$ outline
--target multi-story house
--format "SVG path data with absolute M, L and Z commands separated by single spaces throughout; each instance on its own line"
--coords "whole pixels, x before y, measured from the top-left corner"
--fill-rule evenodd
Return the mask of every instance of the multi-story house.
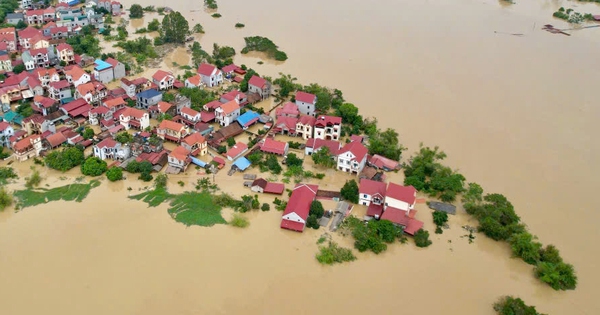
M 153 82 L 153 83 L 157 85 L 160 91 L 161 90 L 165 90 L 173 88 L 175 78 L 172 73 L 163 70 L 159 70 L 152 76 Z
M 197 88 L 202 86 L 203 84 L 201 78 L 202 77 L 198 74 L 188 78 L 184 81 L 184 86 L 188 88 Z
M 240 91 L 236 90 L 232 90 L 232 91 L 226 93 L 221 96 L 220 101 L 222 103 L 226 103 L 230 101 L 234 100 L 241 106 L 243 106 L 247 104 L 248 100 L 246 94 Z
M 17 33 L 15 28 L 13 27 L 10 27 L 6 28 L 0 28 L 0 43 L 2 43 L 6 44 L 6 49 L 8 52 L 12 52 L 17 50 L 18 41 L 17 40 Z
M 192 127 L 201 121 L 201 113 L 193 109 L 187 107 L 183 107 L 180 112 L 180 120 L 185 124 L 191 127 Z
M 255 75 L 253 76 L 252 76 L 248 82 L 248 92 L 251 93 L 258 94 L 260 97 L 260 99 L 265 99 L 269 97 L 271 93 L 271 83 L 263 78 Z
M 6 22 L 9 24 L 16 25 L 21 21 L 25 22 L 24 14 L 22 13 L 9 13 L 7 14 L 6 15 Z
M 300 117 L 296 125 L 296 136 L 300 136 L 305 140 L 312 138 L 313 138 L 313 131 L 316 120 L 316 118 L 312 116 L 306 115 Z
M 38 36 L 42 36 L 42 35 L 41 31 L 31 26 L 28 26 L 28 27 L 24 29 L 17 32 L 18 38 L 18 44 L 21 48 L 26 50 L 31 48 L 31 45 L 30 40 L 35 37 Z
M 359 189 L 359 204 L 363 205 L 368 206 L 372 203 L 375 205 L 383 206 L 384 201 L 386 194 L 386 183 L 364 178 L 360 180 Z
M 11 144 L 16 160 L 21 162 L 33 157 L 37 157 L 43 148 L 41 139 L 40 135 L 35 134 L 26 137 L 16 142 Z
M 42 116 L 46 116 L 49 114 L 58 110 L 58 105 L 57 101 L 51 98 L 43 96 L 34 96 L 33 102 L 32 106 L 33 110 L 39 112 Z
M 108 119 L 108 115 L 112 116 L 118 111 L 128 106 L 127 105 L 127 104 L 122 97 L 117 97 L 112 99 L 103 101 L 101 105 L 101 107 L 103 107 L 107 109 L 107 114 L 106 112 L 107 117 L 104 119 Z
M 162 101 L 162 93 L 154 89 L 150 89 L 138 93 L 136 96 L 136 107 L 142 109 L 146 109 L 146 110 L 151 106 L 158 104 L 158 102 Z
M 10 55 L 0 55 L 0 71 L 8 72 L 12 72 L 13 68 L 12 67 L 12 61 L 9 56 Z
M 33 74 L 28 74 L 26 83 L 30 90 L 33 92 L 33 96 L 40 95 L 44 95 L 45 91 L 44 88 L 38 78 Z
M 346 172 L 356 175 L 361 173 L 366 163 L 368 150 L 363 144 L 357 141 L 352 141 L 354 142 L 347 143 L 340 151 L 338 155 L 337 165 L 337 169 Z
M 389 183 L 385 194 L 384 212 L 388 208 L 393 208 L 409 212 L 410 210 L 414 210 L 414 208 L 416 201 L 416 196 L 417 190 L 412 186 L 403 186 L 393 183 Z
M 111 12 L 113 16 L 120 16 L 121 14 L 121 10 L 122 6 L 120 2 L 116 1 L 112 1 L 111 4 L 111 8 L 110 12 Z
M 173 141 L 178 143 L 190 133 L 188 128 L 182 124 L 173 121 L 167 120 L 163 120 L 158 126 L 156 131 L 158 137 L 164 140 L 168 140 Z
M 125 78 L 121 78 L 121 86 L 129 97 L 132 98 L 136 97 L 136 93 L 137 94 L 150 88 L 151 84 L 151 82 L 147 79 L 142 77 L 133 80 L 129 80 Z
M 39 9 L 35 10 L 29 10 L 25 11 L 25 19 L 27 24 L 32 25 L 43 25 L 44 23 L 44 10 L 42 9 Z
M 203 63 L 198 66 L 197 72 L 200 76 L 202 83 L 208 87 L 214 87 L 219 85 L 223 83 L 223 76 L 222 72 L 213 65 L 205 63 Z
M 65 76 L 68 82 L 72 84 L 74 87 L 78 87 L 79 85 L 87 83 L 91 81 L 91 75 L 86 72 L 78 66 L 77 65 L 73 65 L 69 70 L 65 70 Z
M 56 82 L 60 81 L 60 76 L 55 68 L 38 68 L 33 71 L 33 75 L 37 77 L 43 87 L 47 87 L 51 82 Z
M 69 37 L 69 30 L 67 26 L 64 26 L 60 27 L 55 27 L 50 29 L 50 37 L 54 40 L 56 40 L 65 39 Z
M 14 134 L 14 128 L 8 123 L 4 121 L 0 122 L 0 145 L 4 147 L 10 147 L 10 139 Z
M 45 68 L 49 66 L 49 62 L 48 49 L 46 48 L 41 48 L 37 49 L 33 49 L 29 50 L 29 52 L 35 63 L 37 67 L 41 68 Z
M 341 144 L 337 141 L 333 140 L 325 140 L 319 139 L 311 138 L 306 141 L 305 146 L 305 155 L 310 155 L 324 147 L 326 147 L 331 155 L 333 160 L 337 162 L 337 157 L 341 148 Z
M 151 118 L 156 119 L 157 119 L 162 116 L 167 115 L 174 117 L 176 114 L 176 110 L 175 106 L 167 102 L 161 101 L 156 105 L 150 106 L 148 110 L 149 113 Z
M 21 54 L 21 58 L 26 71 L 30 71 L 34 70 L 36 68 L 36 64 L 35 60 L 31 55 L 29 51 L 25 51 Z
M 105 86 L 99 82 L 93 81 L 77 86 L 76 91 L 76 97 L 85 99 L 88 104 L 99 104 L 104 98 L 107 94 L 107 90 Z
M 225 127 L 236 121 L 237 117 L 240 115 L 240 107 L 236 101 L 231 101 L 221 105 L 215 109 L 215 118 L 221 126 Z
M 71 64 L 75 63 L 75 61 L 74 56 L 75 56 L 73 48 L 68 44 L 64 43 L 62 43 L 58 45 L 57 44 L 56 49 L 59 60 L 62 61 L 66 62 L 67 64 Z
M 95 65 L 93 73 L 94 79 L 103 83 L 107 83 L 114 80 L 114 75 L 112 65 L 109 63 L 99 59 L 95 59 Z
M 289 117 L 298 118 L 300 113 L 297 106 L 293 103 L 291 102 L 287 102 L 281 107 L 276 109 L 276 117 L 285 116 L 285 117 Z
M 30 45 L 30 49 L 37 49 L 46 48 L 50 47 L 50 43 L 48 39 L 42 35 L 40 34 L 33 37 L 29 40 Z
M 46 23 L 42 28 L 42 34 L 44 37 L 51 38 L 51 31 L 52 29 L 57 27 L 56 23 L 54 22 L 49 22 L 51 23 Z
M 326 116 L 322 115 L 317 117 L 314 126 L 314 138 L 317 138 L 327 140 L 340 140 L 341 126 L 342 121 L 341 117 L 331 116 Z
M 113 72 L 113 78 L 115 79 L 119 79 L 124 78 L 126 74 L 125 65 L 117 60 L 113 58 L 108 58 L 104 61 L 109 64 L 110 64 Z
M 208 150 L 206 138 L 199 133 L 196 132 L 191 134 L 186 137 L 181 141 L 181 145 L 189 151 L 190 151 L 192 156 L 200 155 L 202 156 L 207 154 Z
M 106 11 L 110 13 L 111 11 L 111 1 L 109 0 L 98 0 L 96 1 L 97 5 L 97 8 L 102 8 L 106 10 Z
M 56 18 L 56 11 L 53 7 L 50 7 L 43 9 L 43 23 L 47 23 L 54 22 Z
M 300 112 L 305 115 L 316 116 L 316 109 L 317 97 L 316 95 L 300 91 L 298 91 L 295 96 L 295 102 Z
M 180 171 L 185 171 L 187 167 L 191 162 L 191 158 L 189 157 L 190 151 L 184 147 L 180 145 L 173 150 L 168 156 L 168 162 L 169 166 L 174 168 Z
M 134 108 L 127 107 L 120 115 L 119 120 L 120 122 L 127 130 L 131 128 L 142 130 L 146 129 L 149 125 L 150 121 L 149 115 L 147 112 Z
M 64 100 L 72 97 L 71 87 L 69 82 L 66 80 L 61 80 L 61 81 L 49 83 L 48 91 L 49 93 L 50 98 L 51 98 L 57 101 L 62 101 Z
M 93 146 L 93 152 L 94 156 L 98 158 L 103 160 L 108 159 L 118 160 L 122 161 L 130 157 L 131 153 L 130 146 L 122 144 L 109 137 L 110 138 L 106 138 L 97 144 Z
M 38 114 L 33 115 L 23 119 L 22 126 L 24 130 L 26 130 L 27 134 L 43 134 L 47 132 L 54 133 L 56 132 L 56 128 L 54 123 L 46 117 Z
M 29 10 L 33 8 L 33 0 L 21 0 L 21 8 L 24 10 Z

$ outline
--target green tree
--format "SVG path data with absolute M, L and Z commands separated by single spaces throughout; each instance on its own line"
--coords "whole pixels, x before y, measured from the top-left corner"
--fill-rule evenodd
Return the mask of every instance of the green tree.
M 27 27 L 28 25 L 23 20 L 19 20 L 16 26 L 17 29 L 20 30 L 21 30 Z
M 311 83 L 311 84 L 302 88 L 303 91 L 313 94 L 317 96 L 317 101 L 315 106 L 318 113 L 327 113 L 331 107 L 332 99 L 332 95 L 327 87 L 321 86 L 315 83 Z
M 159 23 L 158 19 L 153 19 L 148 25 L 147 30 L 151 32 L 154 31 L 158 31 L 160 27 L 160 21 Z
M 498 315 L 545 315 L 541 313 L 538 313 L 535 307 L 526 305 L 522 299 L 509 296 L 504 296 L 497 301 L 493 306 Z
M 307 217 L 306 225 L 307 227 L 315 229 L 319 229 L 320 225 L 319 225 L 317 217 L 314 215 L 309 215 L 308 219 Z
M 317 218 L 321 218 L 324 214 L 324 210 L 323 206 L 321 202 L 317 200 L 313 200 L 310 206 L 309 215 L 313 215 Z
M 32 173 L 30 176 L 25 178 L 25 186 L 29 189 L 39 186 L 39 185 L 43 179 L 39 172 L 34 166 L 31 167 Z
M 204 0 L 204 3 L 207 8 L 212 10 L 216 10 L 218 7 L 216 0 Z
M 99 158 L 97 157 L 90 157 L 85 160 L 85 161 L 81 166 L 81 171 L 84 175 L 93 176 L 99 176 L 106 172 L 107 168 L 107 163 Z
M 155 178 L 155 187 L 158 188 L 165 188 L 167 185 L 168 177 L 167 175 L 163 173 L 159 173 Z
M 480 205 L 483 200 L 483 189 L 479 184 L 475 183 L 468 183 L 467 188 L 461 200 L 464 205 L 465 208 L 470 208 Z
M 229 138 L 225 141 L 227 141 L 227 145 L 231 148 L 231 147 L 235 146 L 236 143 L 235 138 L 231 137 L 232 138 Z
M 273 83 L 279 86 L 279 88 L 278 93 L 280 97 L 284 98 L 288 97 L 290 93 L 295 91 L 302 87 L 300 86 L 302 85 L 295 83 L 298 79 L 295 77 L 293 77 L 289 74 L 284 74 L 280 72 L 279 75 L 281 76 L 273 81 Z
M 340 192 L 343 199 L 356 204 L 359 200 L 359 195 L 358 186 L 357 182 L 353 179 L 352 180 L 346 181 Z
M 149 173 L 151 172 L 142 172 L 138 178 L 139 179 L 145 182 L 148 182 L 152 180 L 153 178 L 153 176 Z
M 389 243 L 393 243 L 395 239 L 402 235 L 403 232 L 402 229 L 389 220 L 380 220 L 376 221 L 374 220 L 369 222 L 369 226 L 373 228 L 377 233 L 377 234 L 384 242 Z
M 12 194 L 9 193 L 4 186 L 0 186 L 0 211 L 2 211 L 6 208 L 13 204 L 13 198 Z
M 16 109 L 16 113 L 17 113 L 26 118 L 32 115 L 33 115 L 33 108 L 32 108 L 30 103 L 20 104 Z
M 88 127 L 86 127 L 82 132 L 82 137 L 87 140 L 88 139 L 90 139 L 94 137 L 94 130 L 92 128 Z
M 576 288 L 577 282 L 577 277 L 574 270 L 573 266 L 562 262 L 558 263 L 540 262 L 537 266 L 535 270 L 535 274 L 537 278 L 546 283 L 550 285 L 553 289 L 558 290 L 572 290 Z
M 194 33 L 198 33 L 203 34 L 205 33 L 203 27 L 200 23 L 198 23 L 193 26 L 192 31 Z
M 561 263 L 564 261 L 563 260 L 558 249 L 553 245 L 548 245 L 544 248 L 541 248 L 540 251 L 539 256 L 540 256 L 539 260 L 543 262 L 547 262 L 555 264 Z
M 122 131 L 122 132 L 117 133 L 114 138 L 117 142 L 124 144 L 129 143 L 133 141 L 133 135 L 132 135 L 126 131 Z
M 263 203 L 261 207 L 261 210 L 264 211 L 269 211 L 270 209 L 270 205 L 267 203 Z
M 24 71 L 25 71 L 25 67 L 24 64 L 17 64 L 17 65 L 13 67 L 13 71 L 15 74 L 19 74 Z
M 439 227 L 443 226 L 448 220 L 448 216 L 446 212 L 440 211 L 435 211 L 432 213 L 434 224 Z
M 286 164 L 288 167 L 292 167 L 296 166 L 298 167 L 302 167 L 303 161 L 302 159 L 298 158 L 296 154 L 294 153 L 289 153 L 286 158 Z
M 61 150 L 56 150 L 51 152 L 46 156 L 45 161 L 46 165 L 51 168 L 56 170 L 63 171 L 63 172 L 71 169 L 76 166 L 80 165 L 85 161 L 84 156 L 83 149 L 79 147 L 68 147 Z
M 323 146 L 311 154 L 311 156 L 315 165 L 320 165 L 329 168 L 335 167 L 336 163 L 333 156 L 330 152 L 329 148 L 325 146 Z
M 427 247 L 431 245 L 432 243 L 429 239 L 429 232 L 425 230 L 421 229 L 419 229 L 414 235 L 414 240 L 417 247 Z
M 268 155 L 266 159 L 265 164 L 270 171 L 274 174 L 279 174 L 282 172 L 282 168 L 277 159 L 274 155 Z
M 540 259 L 540 251 L 542 247 L 541 243 L 534 241 L 535 237 L 527 232 L 523 232 L 518 234 L 512 235 L 509 240 L 514 257 L 515 256 L 522 258 L 526 262 L 533 265 L 537 264 Z
M 109 180 L 113 182 L 115 181 L 122 180 L 123 178 L 123 172 L 121 168 L 119 167 L 114 166 L 107 170 L 106 175 Z
M 163 96 L 162 101 L 169 103 L 174 102 L 175 100 L 175 95 L 172 93 L 163 93 Z
M 402 152 L 406 149 L 399 143 L 398 134 L 394 129 L 389 128 L 384 131 L 377 133 L 369 139 L 369 146 L 368 144 L 369 153 L 373 155 L 378 154 L 393 160 L 395 161 L 399 161 L 401 157 Z
M 190 33 L 188 21 L 178 12 L 174 11 L 164 16 L 162 23 L 162 28 L 163 38 L 165 42 L 170 43 L 185 43 L 186 37 Z
M 144 14 L 144 12 L 142 6 L 138 4 L 132 4 L 130 8 L 130 12 L 129 17 L 132 18 L 142 18 Z

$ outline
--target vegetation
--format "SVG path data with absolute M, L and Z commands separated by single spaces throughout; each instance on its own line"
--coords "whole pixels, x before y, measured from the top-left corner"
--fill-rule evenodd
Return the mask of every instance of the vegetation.
M 306 227 L 315 229 L 319 229 L 320 227 L 319 222 L 318 224 L 318 219 L 313 215 L 309 215 L 306 222 Z
M 20 1 L 16 0 L 3 0 L 0 4 L 0 21 L 5 21 L 5 18 L 7 14 L 12 13 L 17 9 L 19 8 Z
M 21 104 L 17 107 L 15 112 L 19 114 L 25 118 L 29 117 L 29 116 L 33 115 L 33 109 L 30 103 L 23 103 L 25 104 Z
M 93 129 L 89 127 L 85 127 L 81 133 L 82 137 L 87 140 L 93 138 L 95 134 Z
M 261 210 L 264 211 L 269 211 L 270 209 L 270 205 L 267 203 L 263 203 L 261 207 Z
M 274 44 L 271 40 L 265 37 L 257 36 L 250 37 L 246 37 L 244 38 L 246 45 L 241 52 L 242 54 L 246 54 L 251 51 L 265 52 L 269 58 L 273 58 L 279 61 L 283 61 L 287 60 L 287 56 L 285 52 L 278 50 L 278 46 Z
M 109 180 L 113 182 L 115 181 L 122 180 L 123 178 L 123 172 L 121 168 L 119 167 L 114 166 L 107 170 L 106 175 L 108 179 Z
M 185 43 L 187 35 L 190 33 L 189 24 L 187 20 L 182 16 L 180 12 L 173 11 L 168 14 L 164 16 L 162 23 L 162 37 L 165 43 L 177 43 L 181 44 Z
M 18 177 L 19 176 L 15 173 L 13 168 L 11 167 L 0 167 L 0 185 L 6 185 L 10 179 L 17 179 Z
M 593 15 L 588 13 L 584 14 L 577 12 L 570 8 L 568 9 L 563 8 L 565 7 L 560 7 L 558 11 L 554 12 L 553 15 L 555 17 L 566 21 L 573 24 L 579 24 L 586 21 L 594 21 L 594 19 Z
M 99 39 L 90 33 L 86 35 L 78 35 L 70 37 L 66 40 L 68 44 L 72 46 L 73 49 L 76 54 L 85 54 L 94 57 L 99 57 L 101 54 L 101 49 L 99 43 Z
M 211 15 L 213 18 L 219 18 L 223 16 L 219 13 L 215 13 Z
M 399 142 L 398 137 L 398 133 L 393 129 L 389 128 L 382 132 L 378 130 L 375 134 L 370 135 L 368 148 L 371 155 L 378 154 L 393 160 L 395 161 L 399 161 L 402 153 L 405 149 Z
M 2 159 L 2 160 L 7 158 L 11 156 L 11 153 L 7 151 L 5 151 L 4 147 L 0 147 L 0 159 Z
M 229 223 L 231 225 L 235 227 L 244 228 L 248 226 L 249 226 L 250 223 L 248 219 L 240 214 L 239 213 L 235 213 L 234 212 L 233 217 Z
M 107 163 L 101 159 L 97 157 L 90 157 L 85 160 L 85 161 L 81 166 L 81 171 L 84 175 L 93 176 L 99 176 L 103 174 L 103 173 L 107 171 Z
M 128 131 L 123 131 L 116 134 L 114 139 L 118 142 L 122 144 L 131 143 L 133 140 L 133 135 L 127 132 Z
M 316 256 L 316 259 L 322 264 L 331 265 L 336 263 L 340 263 L 352 261 L 356 260 L 356 258 L 350 249 L 340 247 L 335 243 L 330 241 L 328 246 L 319 246 L 319 252 Z
M 332 107 L 335 109 L 339 107 L 343 101 L 342 92 L 336 89 L 332 91 L 328 88 L 315 83 L 312 83 L 299 89 L 305 92 L 313 94 L 317 96 L 317 102 L 315 106 L 318 113 L 327 114 Z
M 214 10 L 218 9 L 218 6 L 216 0 L 204 0 L 204 3 L 207 8 L 210 9 Z
M 355 240 L 354 247 L 361 252 L 369 250 L 377 254 L 387 250 L 387 243 L 393 243 L 397 238 L 403 241 L 403 230 L 399 227 L 388 220 L 372 220 L 365 224 L 360 220 L 354 216 L 350 216 L 343 222 L 343 228 L 349 230 Z
M 159 20 L 158 22 L 158 19 L 154 19 L 148 24 L 147 29 L 149 32 L 158 31 L 159 31 L 161 25 Z
M 298 167 L 302 167 L 303 163 L 303 159 L 296 157 L 298 156 L 294 153 L 289 153 L 286 158 L 286 164 L 288 167 L 292 167 L 296 166 Z
M 455 200 L 457 195 L 465 191 L 464 186 L 465 177 L 438 162 L 446 158 L 446 154 L 437 147 L 433 149 L 421 145 L 418 153 L 411 157 L 410 161 L 404 165 L 405 185 L 411 185 L 419 191 L 425 192 L 434 197 L 439 197 L 442 201 L 451 202 Z
M 155 188 L 160 188 L 158 189 L 165 188 L 166 188 L 168 179 L 168 176 L 164 173 L 160 173 L 156 176 L 155 181 Z
M 431 240 L 429 240 L 429 232 L 423 229 L 419 229 L 414 235 L 414 240 L 417 247 L 427 247 L 432 244 Z
M 2 211 L 6 208 L 13 204 L 13 196 L 8 192 L 4 186 L 1 186 L 0 189 L 0 211 Z
M 275 198 L 273 202 L 273 203 L 275 206 L 276 210 L 280 211 L 284 211 L 287 206 L 287 202 L 284 201 L 277 198 Z
M 226 141 L 229 148 L 230 146 L 230 148 L 234 146 L 235 146 L 236 143 L 235 138 L 228 138 Z
M 13 71 L 15 74 L 19 74 L 23 72 L 24 70 L 25 72 L 25 65 L 23 64 L 18 64 L 13 67 Z
M 59 200 L 80 202 L 87 197 L 91 189 L 99 186 L 100 182 L 96 180 L 93 180 L 85 184 L 79 183 L 71 184 L 50 189 L 41 188 L 33 189 L 31 186 L 24 190 L 15 191 L 14 195 L 18 200 L 18 206 L 21 208 L 35 206 L 53 201 L 57 201 Z
M 331 168 L 336 166 L 336 160 L 335 162 L 334 157 L 330 152 L 329 148 L 325 146 L 324 146 L 312 153 L 311 157 L 315 165 L 319 165 L 323 166 L 327 168 Z
M 498 315 L 545 315 L 541 313 L 538 313 L 535 307 L 526 305 L 522 299 L 509 296 L 504 296 L 499 299 L 493 306 Z
M 446 212 L 440 211 L 434 211 L 432 214 L 434 223 L 436 226 L 436 234 L 442 234 L 443 231 L 441 227 L 448 221 L 448 216 Z
M 188 88 L 181 88 L 178 93 L 190 99 L 192 108 L 198 111 L 201 111 L 203 105 L 217 99 L 217 96 L 215 92 L 209 91 L 204 89 Z
M 235 26 L 235 28 L 243 28 L 246 26 L 244 24 L 240 23 L 236 23 Z
M 132 18 L 142 18 L 144 14 L 144 11 L 141 5 L 137 4 L 135 4 L 131 5 L 129 12 L 130 11 L 129 17 Z
M 82 147 L 77 146 L 75 147 L 67 147 L 61 150 L 55 150 L 51 152 L 46 156 L 45 160 L 46 166 L 56 170 L 63 171 L 63 172 L 71 169 L 76 166 L 81 165 L 84 161 L 84 155 Z
M 335 111 L 335 115 L 342 118 L 342 131 L 343 135 L 361 134 L 361 130 L 363 127 L 363 122 L 364 120 L 362 116 L 358 114 L 358 108 L 354 104 L 348 103 L 343 103 L 337 107 Z
M 134 40 L 123 41 L 116 44 L 117 47 L 121 47 L 128 53 L 133 55 L 139 63 L 143 62 L 148 58 L 157 58 L 158 56 L 152 44 L 152 40 L 145 37 L 140 37 Z
M 205 32 L 202 25 L 199 23 L 198 23 L 193 26 L 192 31 L 193 33 L 197 33 L 204 34 Z
M 280 72 L 279 75 L 281 76 L 273 81 L 273 83 L 279 86 L 279 88 L 278 93 L 279 97 L 284 98 L 288 97 L 290 93 L 296 91 L 302 87 L 300 84 L 294 83 L 297 81 L 297 77 L 293 77 L 289 74 L 284 74 Z
M 313 215 L 317 218 L 321 218 L 324 214 L 324 210 L 323 206 L 321 202 L 317 200 L 313 200 L 315 201 L 312 201 L 309 212 L 309 215 Z
M 343 199 L 356 204 L 359 200 L 359 198 L 358 183 L 353 178 L 352 180 L 346 181 L 340 192 Z
M 229 46 L 220 46 L 216 43 L 213 43 L 213 49 L 212 58 L 208 60 L 210 63 L 214 63 L 216 66 L 220 68 L 226 65 L 234 63 L 232 58 L 236 53 L 234 48 Z
M 34 166 L 31 167 L 32 173 L 30 176 L 25 178 L 25 186 L 29 189 L 39 186 L 43 178 L 41 176 L 39 172 Z

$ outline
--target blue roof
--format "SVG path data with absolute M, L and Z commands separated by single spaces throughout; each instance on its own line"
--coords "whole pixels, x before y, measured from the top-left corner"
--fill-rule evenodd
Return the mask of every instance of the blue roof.
M 94 63 L 96 64 L 95 68 L 94 69 L 98 71 L 107 69 L 113 66 L 103 60 L 97 59 L 96 59 Z
M 246 170 L 251 164 L 251 162 L 247 159 L 248 158 L 242 157 L 238 159 L 232 164 L 234 165 L 239 169 L 242 171 Z
M 160 92 L 154 89 L 150 89 L 141 92 L 137 94 L 137 98 L 152 98 L 161 94 Z
M 259 119 L 260 115 L 257 113 L 249 110 L 237 118 L 238 123 L 243 127 L 246 127 L 250 125 Z
M 67 4 L 70 6 L 74 6 L 80 3 L 80 1 L 78 0 L 75 0 L 71 1 Z
M 208 164 L 203 161 L 194 157 L 191 157 L 191 161 L 192 163 L 201 167 L 204 167 Z

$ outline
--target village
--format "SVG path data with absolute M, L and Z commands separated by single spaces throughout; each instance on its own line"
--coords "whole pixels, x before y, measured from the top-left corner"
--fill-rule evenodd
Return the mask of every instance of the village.
M 243 173 L 243 185 L 252 192 L 280 196 L 287 190 L 289 198 L 284 205 L 280 228 L 302 233 L 307 226 L 311 205 L 316 199 L 334 203 L 319 220 L 319 225 L 335 231 L 344 219 L 352 213 L 355 205 L 364 206 L 364 220 L 389 220 L 410 236 L 422 228 L 423 222 L 416 219 L 417 190 L 413 187 L 386 181 L 386 173 L 400 170 L 399 162 L 377 154 L 369 154 L 368 136 L 342 133 L 343 119 L 330 113 L 322 114 L 317 108 L 317 95 L 297 90 L 290 98 L 274 100 L 277 86 L 261 76 L 253 75 L 247 79 L 247 92 L 241 92 L 239 85 L 247 74 L 246 68 L 231 64 L 218 68 L 213 64 L 201 63 L 192 76 L 180 81 L 172 72 L 158 69 L 149 77 L 129 75 L 124 64 L 113 58 L 96 59 L 76 54 L 65 39 L 76 34 L 87 24 L 101 30 L 103 18 L 91 7 L 61 1 L 56 7 L 37 8 L 31 1 L 23 0 L 24 13 L 7 14 L 6 22 L 10 24 L 27 23 L 24 29 L 0 28 L 0 97 L 2 108 L 0 127 L 2 146 L 11 153 L 7 159 L 17 162 L 42 159 L 52 151 L 74 146 L 84 149 L 85 157 L 94 157 L 107 162 L 109 168 L 116 167 L 128 171 L 128 165 L 145 162 L 152 164 L 152 171 L 173 174 L 195 173 L 199 178 L 220 172 Z M 261 159 L 265 156 L 274 156 L 278 164 L 286 164 L 288 159 L 310 159 L 312 155 L 325 150 L 330 162 L 325 164 L 358 183 L 357 202 L 353 203 L 343 199 L 340 191 L 344 182 L 337 187 L 320 188 L 320 178 L 302 178 L 290 184 L 289 176 L 281 182 L 273 181 Z M 214 100 L 193 109 L 191 100 L 177 91 L 181 89 L 203 89 L 217 92 L 224 85 L 231 87 Z M 116 16 L 122 14 L 119 2 L 99 1 L 95 4 Z M 23 116 L 25 106 L 31 106 L 32 112 Z M 13 70 L 20 67 L 25 69 L 17 74 Z

